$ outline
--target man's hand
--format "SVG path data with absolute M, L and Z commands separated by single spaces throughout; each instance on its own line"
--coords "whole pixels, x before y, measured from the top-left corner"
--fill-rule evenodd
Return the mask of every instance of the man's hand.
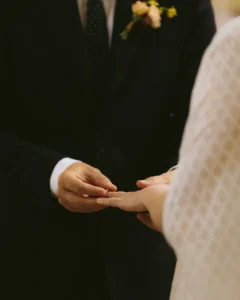
M 137 182 L 137 186 L 141 189 L 147 188 L 148 187 L 152 185 L 161 184 L 167 184 L 169 185 L 172 181 L 175 171 L 175 170 L 168 172 L 158 176 L 150 177 L 144 180 L 140 180 Z
M 81 162 L 76 162 L 68 167 L 59 177 L 58 182 L 58 190 L 57 194 L 60 204 L 68 210 L 73 212 L 84 213 L 91 213 L 99 211 L 104 209 L 105 207 L 97 203 L 97 198 L 106 196 L 108 190 L 111 191 L 115 191 L 117 190 L 116 186 L 112 184 L 110 180 L 105 176 L 97 169 L 86 164 Z

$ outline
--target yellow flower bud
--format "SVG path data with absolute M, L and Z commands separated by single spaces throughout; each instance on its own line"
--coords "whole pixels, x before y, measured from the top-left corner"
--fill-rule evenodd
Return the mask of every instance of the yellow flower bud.
M 160 7 L 159 10 L 159 14 L 162 15 L 163 13 L 163 8 Z
M 159 6 L 159 3 L 156 1 L 148 1 L 148 3 L 151 7 L 151 5 L 158 6 Z
M 168 18 L 175 18 L 173 17 L 177 16 L 177 11 L 175 7 L 171 7 L 173 8 L 169 8 L 167 11 L 167 14 Z

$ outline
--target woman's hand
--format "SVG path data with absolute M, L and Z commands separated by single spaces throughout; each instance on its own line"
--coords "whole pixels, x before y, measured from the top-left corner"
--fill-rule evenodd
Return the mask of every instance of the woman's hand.
M 162 221 L 163 205 L 169 186 L 165 184 L 158 184 L 146 188 L 140 191 L 134 192 L 108 192 L 107 197 L 109 198 L 101 198 L 97 199 L 98 204 L 109 207 L 119 208 L 125 211 L 130 212 L 138 212 L 138 219 L 147 226 L 155 230 L 161 231 L 162 227 Z

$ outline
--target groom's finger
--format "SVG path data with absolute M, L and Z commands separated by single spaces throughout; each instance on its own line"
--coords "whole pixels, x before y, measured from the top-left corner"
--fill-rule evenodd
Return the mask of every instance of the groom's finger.
M 104 175 L 97 169 L 94 169 L 94 171 L 91 175 L 92 179 L 96 185 L 107 190 L 114 191 L 114 193 L 117 189 L 117 187 Z
M 107 191 L 102 188 L 94 186 L 93 185 L 82 182 L 81 182 L 79 186 L 79 191 L 81 191 L 81 195 L 85 194 L 89 196 L 98 197 L 106 196 L 107 192 Z
M 59 182 L 59 186 L 61 186 L 67 190 L 71 191 L 80 196 L 82 196 L 84 194 L 92 196 L 101 197 L 106 196 L 106 190 L 102 189 L 104 188 L 97 187 L 93 185 L 85 183 L 81 180 L 73 173 L 69 172 L 66 172 L 60 177 Z
M 81 213 L 91 213 L 99 211 L 105 209 L 105 207 L 101 205 L 98 204 L 95 198 L 85 197 L 77 195 L 67 190 L 61 190 L 60 194 L 59 195 L 59 203 L 68 210 L 72 212 Z

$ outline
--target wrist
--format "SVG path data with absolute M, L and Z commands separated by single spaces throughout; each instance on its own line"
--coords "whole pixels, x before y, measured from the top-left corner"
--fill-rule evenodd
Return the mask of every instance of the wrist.
M 58 184 L 58 179 L 61 174 L 71 165 L 74 163 L 78 162 L 80 162 L 74 159 L 68 158 L 64 158 L 58 162 L 55 166 L 52 172 L 50 179 L 50 186 L 51 192 L 55 197 L 57 196 Z

